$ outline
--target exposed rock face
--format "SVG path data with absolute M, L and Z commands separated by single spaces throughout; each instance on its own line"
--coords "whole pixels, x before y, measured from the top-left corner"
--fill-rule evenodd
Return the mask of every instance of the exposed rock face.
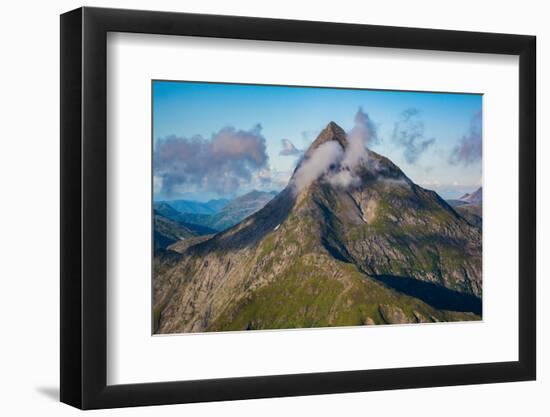
M 155 331 L 161 333 L 334 326 L 392 323 L 409 323 L 479 319 L 481 314 L 482 279 L 481 260 L 482 230 L 468 222 L 434 192 L 418 187 L 389 159 L 368 150 L 365 158 L 353 168 L 353 175 L 360 180 L 348 187 L 339 187 L 328 180 L 329 176 L 350 167 L 331 166 L 330 171 L 297 193 L 291 184 L 260 210 L 233 227 L 208 239 L 183 248 L 176 257 L 159 264 L 154 280 Z M 331 122 L 305 153 L 306 161 L 322 143 L 334 141 L 344 148 L 349 145 L 344 131 Z
M 310 157 L 314 151 L 316 149 L 323 144 L 330 141 L 336 141 L 344 150 L 348 145 L 348 140 L 345 131 L 339 126 L 335 122 L 330 122 L 327 126 L 319 135 L 310 146 L 306 152 L 304 156 L 306 159 Z

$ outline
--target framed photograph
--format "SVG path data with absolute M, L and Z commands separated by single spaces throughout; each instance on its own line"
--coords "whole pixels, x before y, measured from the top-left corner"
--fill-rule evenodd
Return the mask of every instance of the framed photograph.
M 289 20 L 93 8 L 81 8 L 61 15 L 61 401 L 85 409 L 534 380 L 536 375 L 535 37 L 529 36 Z

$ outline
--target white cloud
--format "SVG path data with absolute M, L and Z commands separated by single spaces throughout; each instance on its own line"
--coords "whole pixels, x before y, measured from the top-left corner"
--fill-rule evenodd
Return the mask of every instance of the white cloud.
M 344 155 L 343 149 L 337 141 L 330 141 L 324 143 L 317 147 L 308 159 L 303 160 L 295 174 L 292 181 L 296 191 L 299 192 L 301 191 L 328 171 L 331 166 L 340 162 Z

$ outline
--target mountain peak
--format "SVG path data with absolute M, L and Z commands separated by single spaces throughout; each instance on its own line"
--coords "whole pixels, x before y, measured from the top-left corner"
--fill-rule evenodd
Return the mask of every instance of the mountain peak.
M 324 143 L 331 141 L 337 141 L 342 147 L 344 149 L 346 148 L 348 143 L 345 131 L 337 124 L 335 122 L 331 121 L 321 132 L 318 136 L 309 147 L 305 154 L 306 157 L 311 156 L 312 152 L 317 148 Z
M 482 187 L 479 187 L 477 190 L 471 193 L 467 193 L 458 199 L 468 203 L 475 204 L 481 204 L 482 202 Z
M 330 121 L 327 125 L 325 129 L 325 130 L 327 129 L 333 132 L 341 134 L 342 132 L 345 136 L 345 134 L 343 130 L 338 124 L 333 121 Z

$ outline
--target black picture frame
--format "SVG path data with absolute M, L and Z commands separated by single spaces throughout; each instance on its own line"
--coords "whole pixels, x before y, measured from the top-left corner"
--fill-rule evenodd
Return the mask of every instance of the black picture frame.
M 536 376 L 536 54 L 536 38 L 532 36 L 273 19 L 97 8 L 84 7 L 61 15 L 61 310 L 61 402 L 83 409 L 105 408 L 351 392 L 534 380 Z M 515 55 L 519 57 L 519 361 L 505 362 L 265 376 L 107 386 L 107 284 L 107 180 L 106 42 L 108 32 L 121 32 L 346 45 Z

